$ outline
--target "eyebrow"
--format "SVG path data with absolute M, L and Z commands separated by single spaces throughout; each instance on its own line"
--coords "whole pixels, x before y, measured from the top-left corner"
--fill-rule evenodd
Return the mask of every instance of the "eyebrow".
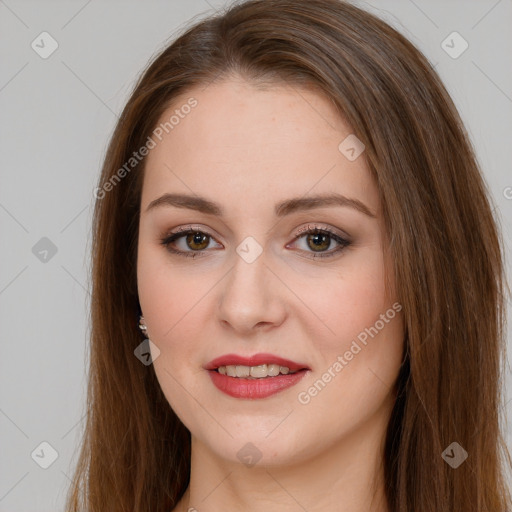
M 357 199 L 347 197 L 341 194 L 335 193 L 328 194 L 293 198 L 280 202 L 275 205 L 275 215 L 278 217 L 283 217 L 298 211 L 309 210 L 317 208 L 333 206 L 350 207 L 372 218 L 376 218 L 376 214 L 369 209 L 365 204 Z M 158 207 L 167 206 L 194 210 L 205 214 L 223 217 L 224 211 L 221 205 L 200 196 L 182 194 L 166 193 L 151 202 L 146 209 L 147 212 Z

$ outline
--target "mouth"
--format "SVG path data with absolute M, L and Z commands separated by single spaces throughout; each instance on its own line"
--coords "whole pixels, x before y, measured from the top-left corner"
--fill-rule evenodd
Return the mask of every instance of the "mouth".
M 208 371 L 214 385 L 222 392 L 232 397 L 243 399 L 256 399 L 265 398 L 285 390 L 298 383 L 310 369 L 307 365 L 299 363 L 270 354 L 257 354 L 251 357 L 244 357 L 233 354 L 229 354 L 213 360 L 204 367 Z

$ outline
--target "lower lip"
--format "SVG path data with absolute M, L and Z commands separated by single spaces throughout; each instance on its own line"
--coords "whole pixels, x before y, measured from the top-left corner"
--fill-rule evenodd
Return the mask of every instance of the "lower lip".
M 223 375 L 211 369 L 209 373 L 213 383 L 220 391 L 232 397 L 244 399 L 255 399 L 266 398 L 295 385 L 303 378 L 307 371 L 304 369 L 291 374 L 285 375 L 281 374 L 277 376 L 255 379 L 240 378 Z

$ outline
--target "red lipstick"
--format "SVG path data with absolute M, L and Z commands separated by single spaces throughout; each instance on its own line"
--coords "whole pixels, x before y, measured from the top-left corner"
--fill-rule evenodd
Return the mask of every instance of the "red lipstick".
M 245 357 L 234 354 L 229 354 L 216 358 L 203 367 L 209 372 L 212 382 L 219 390 L 232 397 L 244 399 L 257 399 L 269 397 L 298 383 L 310 369 L 307 365 L 299 363 L 271 354 L 260 353 L 249 357 Z M 261 365 L 275 365 L 288 368 L 290 373 L 258 378 L 229 376 L 218 372 L 218 367 L 237 366 L 255 367 Z

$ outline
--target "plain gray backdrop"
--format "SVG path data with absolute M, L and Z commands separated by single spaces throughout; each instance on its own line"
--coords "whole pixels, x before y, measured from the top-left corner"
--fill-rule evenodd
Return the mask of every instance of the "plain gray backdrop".
M 107 143 L 117 118 L 139 74 L 150 58 L 175 36 L 193 16 L 209 14 L 226 3 L 220 0 L 140 1 L 40 1 L 0 0 L 0 142 L 1 152 L 0 225 L 1 229 L 0 304 L 1 345 L 0 372 L 2 383 L 0 394 L 0 511 L 25 512 L 64 510 L 64 501 L 82 433 L 87 365 L 88 332 L 90 224 L 94 200 L 93 194 Z M 474 145 L 502 225 L 510 274 L 510 251 L 512 235 L 512 67 L 512 0 L 466 1 L 374 0 L 354 3 L 380 16 L 410 39 L 436 67 L 461 114 Z M 506 415 L 512 417 L 512 393 L 505 391 Z M 506 383 L 509 390 L 512 379 L 508 364 Z M 508 443 L 512 446 L 512 430 L 506 429 Z

